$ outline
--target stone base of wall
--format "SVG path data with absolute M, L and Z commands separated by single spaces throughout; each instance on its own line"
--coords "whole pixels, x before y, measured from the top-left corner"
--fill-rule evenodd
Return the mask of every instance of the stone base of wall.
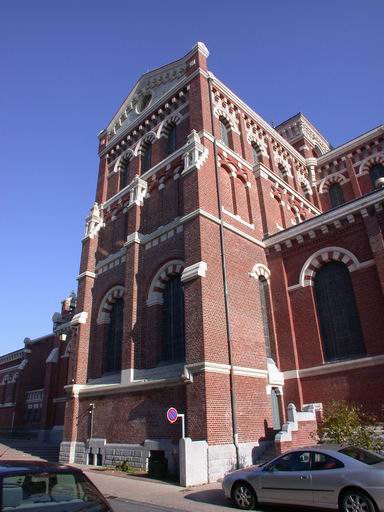
M 146 471 L 148 470 L 148 460 L 151 450 L 159 450 L 164 451 L 165 458 L 168 460 L 168 469 L 170 473 L 178 474 L 178 447 L 172 444 L 171 440 L 146 440 L 143 445 L 115 443 L 107 443 L 105 439 L 98 439 L 94 438 L 84 442 L 62 442 L 60 446 L 60 463 L 73 463 L 89 465 L 89 455 L 91 452 L 94 456 L 94 465 L 97 465 L 97 455 L 100 454 L 99 461 L 101 466 L 108 467 L 115 467 L 125 462 L 134 468 Z
M 60 445 L 60 449 L 59 462 L 62 464 L 74 463 L 79 464 L 86 464 L 85 449 L 85 443 L 81 442 L 69 442 L 63 441 Z
M 214 445 L 208 446 L 208 481 L 209 483 L 217 481 L 225 476 L 225 474 L 236 469 L 236 449 L 234 444 L 227 444 L 225 445 Z M 266 442 L 254 442 L 250 443 L 240 443 L 239 447 L 240 463 L 240 467 L 246 467 L 255 464 L 260 455 L 270 443 Z

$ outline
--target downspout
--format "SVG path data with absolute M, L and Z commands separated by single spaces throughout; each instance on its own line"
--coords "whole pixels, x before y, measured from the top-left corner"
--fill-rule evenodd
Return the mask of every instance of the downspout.
M 216 138 L 214 134 L 214 121 L 212 99 L 212 80 L 209 75 L 208 78 L 211 125 L 211 129 L 213 137 L 214 157 L 218 210 L 218 214 L 220 222 L 220 238 L 221 258 L 224 289 L 224 296 L 225 314 L 228 350 L 228 356 L 230 368 L 230 389 L 231 409 L 233 441 L 236 451 L 236 468 L 240 468 L 240 450 L 238 438 L 237 405 L 233 359 L 233 348 L 232 331 L 230 321 L 229 291 L 225 252 L 224 225 L 222 215 L 222 206 L 220 184 L 220 177 L 217 163 L 218 159 Z

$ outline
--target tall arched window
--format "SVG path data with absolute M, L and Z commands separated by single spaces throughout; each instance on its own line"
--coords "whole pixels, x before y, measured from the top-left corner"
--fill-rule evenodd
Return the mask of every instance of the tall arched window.
M 376 188 L 378 187 L 378 184 L 376 183 L 379 178 L 384 178 L 384 166 L 381 164 L 377 164 L 370 169 L 370 175 L 373 186 Z
M 120 171 L 120 187 L 119 185 L 120 191 L 128 185 L 129 163 L 128 160 L 127 162 L 125 162 L 121 170 Z
M 124 303 L 123 299 L 118 299 L 111 305 L 110 316 L 110 321 L 108 325 L 107 338 L 106 342 L 105 372 L 116 372 L 121 370 L 122 341 L 123 335 L 123 313 Z
M 269 295 L 268 282 L 266 278 L 261 275 L 258 280 L 260 301 L 262 323 L 263 325 L 263 331 L 265 347 L 267 358 L 272 358 L 272 352 L 271 348 L 272 342 L 272 330 L 270 326 L 270 304 Z
M 350 273 L 346 265 L 340 262 L 330 262 L 320 269 L 314 280 L 316 304 L 326 360 L 331 361 L 356 357 L 365 354 L 365 346 Z
M 333 208 L 345 203 L 345 200 L 342 187 L 339 182 L 334 182 L 329 188 L 329 196 L 332 209 Z
M 144 172 L 150 169 L 151 168 L 152 152 L 152 144 L 150 143 L 146 143 L 143 147 L 142 158 L 141 163 L 142 161 L 142 171 Z
M 219 119 L 220 127 L 220 137 L 222 142 L 229 147 L 232 148 L 232 143 L 230 134 L 231 130 L 230 125 L 226 119 L 225 118 L 221 118 Z
M 168 130 L 167 143 L 167 154 L 169 155 L 173 153 L 176 149 L 176 126 L 175 124 L 171 124 Z
M 166 283 L 163 295 L 163 350 L 162 359 L 165 361 L 180 361 L 184 360 L 185 354 L 184 319 L 184 295 L 180 275 L 173 275 Z
M 260 152 L 260 148 L 258 147 L 256 143 L 252 143 L 252 150 L 253 160 L 254 164 L 258 164 L 260 160 L 259 157 Z

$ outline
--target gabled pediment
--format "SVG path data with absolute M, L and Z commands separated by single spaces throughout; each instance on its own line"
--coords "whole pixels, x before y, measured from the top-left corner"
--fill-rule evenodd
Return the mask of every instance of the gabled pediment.
M 197 43 L 197 45 L 186 55 L 183 58 L 149 72 L 142 75 L 109 124 L 107 130 L 111 137 L 133 124 L 138 117 L 158 101 L 162 97 L 167 95 L 167 93 L 186 77 L 187 65 L 187 61 L 190 57 L 192 53 L 197 47 L 201 50 L 204 48 L 208 54 L 208 51 L 203 43 Z

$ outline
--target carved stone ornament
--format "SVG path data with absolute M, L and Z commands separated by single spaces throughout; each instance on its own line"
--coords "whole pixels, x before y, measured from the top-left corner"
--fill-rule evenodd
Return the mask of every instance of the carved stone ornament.
M 147 192 L 147 186 L 148 188 L 147 182 L 139 177 L 140 176 L 136 174 L 129 186 L 130 195 L 129 206 L 134 204 L 138 205 L 142 205 L 145 196 Z
M 103 221 L 101 215 L 98 203 L 96 201 L 91 209 L 89 214 L 86 219 L 86 229 L 85 236 L 92 238 L 95 236 L 102 226 Z
M 196 169 L 200 169 L 208 157 L 208 149 L 201 144 L 199 135 L 194 129 L 190 134 L 187 139 L 187 149 L 183 156 L 184 158 L 184 169 L 181 175 L 184 175 L 191 171 Z

